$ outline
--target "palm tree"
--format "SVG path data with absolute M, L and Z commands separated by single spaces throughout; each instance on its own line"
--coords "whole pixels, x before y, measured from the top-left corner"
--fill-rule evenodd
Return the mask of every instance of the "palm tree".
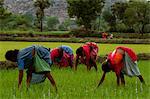
M 48 1 L 50 0 L 34 0 L 34 6 L 37 8 L 36 11 L 37 9 L 36 13 L 37 19 L 40 24 L 40 30 L 42 33 L 43 29 L 43 23 L 44 13 L 44 9 L 49 8 L 47 7 L 51 7 L 49 6 L 53 4 L 50 2 Z

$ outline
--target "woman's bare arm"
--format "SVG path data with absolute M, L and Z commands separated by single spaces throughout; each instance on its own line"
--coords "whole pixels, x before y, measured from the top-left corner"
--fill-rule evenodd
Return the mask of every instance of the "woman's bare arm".
M 105 78 L 106 72 L 103 72 L 102 78 L 101 79 L 97 87 L 99 87 L 103 82 Z
M 18 87 L 20 90 L 22 81 L 23 75 L 23 70 L 19 70 L 19 74 L 18 81 Z

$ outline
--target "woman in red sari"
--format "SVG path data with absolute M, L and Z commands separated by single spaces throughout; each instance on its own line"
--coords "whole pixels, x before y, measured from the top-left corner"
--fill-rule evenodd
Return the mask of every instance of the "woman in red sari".
M 75 70 L 77 70 L 77 66 L 79 62 L 80 59 L 80 62 L 86 65 L 87 66 L 87 70 L 90 70 L 92 66 L 94 66 L 97 72 L 97 67 L 96 62 L 98 51 L 98 47 L 96 43 L 92 42 L 87 42 L 87 43 L 80 47 L 76 50 L 76 59 L 75 66 Z
M 135 53 L 134 53 L 132 49 L 125 47 L 117 47 L 113 52 L 109 54 L 106 61 L 105 62 L 104 61 L 102 65 L 103 75 L 98 85 L 98 86 L 104 81 L 105 75 L 106 73 L 111 71 L 111 69 L 114 73 L 115 72 L 117 79 L 117 84 L 120 85 L 120 80 L 122 84 L 125 85 L 124 74 L 130 77 L 137 76 L 142 83 L 145 83 L 143 77 L 142 77 L 138 67 L 137 64 L 137 57 Z
M 52 62 L 57 65 L 61 68 L 62 67 L 66 67 L 70 66 L 72 69 L 73 65 L 73 59 L 74 57 L 72 48 L 68 46 L 64 45 L 61 46 L 53 49 L 52 49 L 50 53 Z

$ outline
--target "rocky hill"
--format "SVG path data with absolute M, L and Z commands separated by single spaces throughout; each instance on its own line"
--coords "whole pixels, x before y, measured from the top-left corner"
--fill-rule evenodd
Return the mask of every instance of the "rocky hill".
M 19 14 L 31 13 L 31 14 L 35 15 L 35 9 L 33 5 L 33 0 L 4 0 L 4 3 L 5 5 L 8 9 L 9 10 L 14 13 Z M 55 16 L 59 17 L 60 22 L 61 22 L 65 19 L 68 18 L 67 9 L 67 4 L 66 0 L 53 0 L 53 6 L 52 6 L 49 8 L 45 10 L 45 15 L 50 16 Z M 110 7 L 108 6 L 111 6 L 114 2 L 123 1 L 127 1 L 125 0 L 106 0 L 106 6 Z
M 8 10 L 16 14 L 25 14 L 27 13 L 35 15 L 35 9 L 33 4 L 34 4 L 33 0 L 5 0 L 4 3 L 6 8 L 7 6 Z M 50 16 L 58 16 L 61 23 L 64 19 L 68 18 L 67 9 L 67 4 L 66 0 L 53 0 L 53 2 L 52 0 L 53 4 L 50 8 L 46 9 L 45 10 L 45 15 Z

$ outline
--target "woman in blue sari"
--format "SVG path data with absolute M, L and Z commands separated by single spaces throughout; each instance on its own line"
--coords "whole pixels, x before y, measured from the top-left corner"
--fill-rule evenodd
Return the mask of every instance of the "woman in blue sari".
M 26 82 L 27 84 L 27 88 L 29 87 L 30 83 L 37 83 L 41 82 L 45 80 L 45 78 L 48 78 L 51 83 L 55 89 L 57 93 L 57 88 L 54 80 L 50 73 L 51 70 L 50 69 L 51 64 L 52 64 L 50 56 L 50 52 L 49 49 L 45 48 L 45 47 L 33 45 L 33 46 L 28 47 L 21 50 L 10 50 L 6 52 L 5 57 L 8 60 L 13 62 L 17 62 L 19 71 L 19 75 L 18 88 L 21 88 L 21 85 L 23 76 L 23 72 L 26 68 L 27 72 L 27 78 Z

